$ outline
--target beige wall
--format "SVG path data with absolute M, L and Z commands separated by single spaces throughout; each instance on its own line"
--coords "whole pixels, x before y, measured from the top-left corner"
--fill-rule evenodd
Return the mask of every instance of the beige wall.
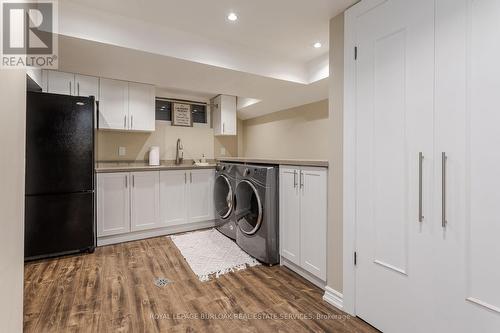
M 223 157 L 235 157 L 239 156 L 238 153 L 242 151 L 241 144 L 242 134 L 241 136 L 242 126 L 242 121 L 238 119 L 237 124 L 237 136 L 216 136 L 214 139 L 214 155 L 216 158 Z M 222 153 L 222 147 L 225 151 L 225 154 Z
M 165 122 L 157 121 L 155 132 L 149 133 L 133 133 L 110 131 L 98 131 L 97 140 L 97 160 L 147 160 L 149 150 L 151 146 L 160 146 L 160 159 L 167 160 L 171 160 L 175 159 L 176 151 L 176 144 L 178 137 L 182 140 L 185 159 L 200 159 L 204 153 L 207 159 L 214 159 L 214 142 L 213 129 L 209 128 L 199 128 L 195 127 L 191 128 L 172 126 Z M 127 152 L 126 156 L 118 156 L 118 150 L 120 146 L 126 148 Z
M 319 102 L 309 104 L 244 121 L 242 131 L 242 155 L 246 157 L 259 158 L 320 159 L 328 159 L 328 100 L 324 100 Z
M 0 332 L 22 332 L 23 326 L 23 280 L 24 258 L 24 175 L 25 165 L 24 161 L 25 151 L 26 80 L 25 71 L 11 70 L 0 70 L 0 81 L 2 85 L 0 92 L 0 157 L 0 209 Z
M 329 153 L 329 160 L 330 164 L 329 173 L 328 236 L 328 245 L 327 282 L 328 286 L 342 293 L 343 245 L 343 200 L 343 115 L 344 45 L 344 14 L 340 14 L 330 21 L 330 73 L 329 110 L 328 141 L 330 142 Z

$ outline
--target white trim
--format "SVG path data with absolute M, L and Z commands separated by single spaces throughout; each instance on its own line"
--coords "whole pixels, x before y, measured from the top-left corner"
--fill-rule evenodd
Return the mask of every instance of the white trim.
M 356 21 L 362 14 L 389 0 L 363 0 L 350 8 L 345 12 L 344 41 L 344 102 L 343 161 L 344 172 L 343 183 L 343 310 L 352 315 L 356 315 L 356 309 L 355 305 L 356 295 L 356 271 L 353 258 L 356 247 L 356 143 L 356 63 L 354 59 L 354 48 L 356 45 Z
M 288 268 L 302 277 L 312 283 L 316 286 L 324 290 L 326 285 L 326 282 L 317 277 L 285 258 L 281 256 L 280 257 L 280 264 Z
M 116 235 L 100 237 L 97 240 L 97 246 L 102 246 L 138 240 L 155 237 L 163 236 L 178 233 L 213 227 L 215 226 L 215 221 L 206 221 L 186 224 L 174 226 L 165 227 L 157 229 L 139 231 Z
M 325 287 L 325 292 L 323 298 L 324 301 L 337 308 L 343 311 L 344 310 L 343 299 L 343 294 L 333 289 L 328 286 Z
M 345 12 L 344 25 L 344 93 L 344 135 L 343 140 L 344 144 L 343 151 L 343 254 L 343 310 L 352 315 L 356 315 L 355 308 L 355 286 L 356 282 L 355 269 L 353 261 L 353 254 L 355 250 L 355 234 L 356 228 L 355 224 L 356 206 L 356 160 L 355 156 L 356 152 L 356 126 L 355 103 L 355 71 L 354 52 L 355 40 L 354 23 L 356 16 L 356 5 Z

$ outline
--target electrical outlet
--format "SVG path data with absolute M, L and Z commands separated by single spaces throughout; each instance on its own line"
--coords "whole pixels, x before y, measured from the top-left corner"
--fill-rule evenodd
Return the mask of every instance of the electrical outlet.
M 126 147 L 119 147 L 118 154 L 120 156 L 125 156 L 126 154 Z
M 221 147 L 220 149 L 220 153 L 223 157 L 224 156 L 226 155 L 226 151 L 225 147 Z

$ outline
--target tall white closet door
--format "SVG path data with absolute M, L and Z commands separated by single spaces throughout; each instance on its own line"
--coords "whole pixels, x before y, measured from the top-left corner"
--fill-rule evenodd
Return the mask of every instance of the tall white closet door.
M 500 328 L 500 266 L 498 262 L 500 255 L 500 134 L 499 126 L 500 122 L 500 45 L 499 41 L 500 21 L 500 2 L 496 0 L 438 0 L 437 22 L 436 125 L 436 146 L 438 155 L 446 151 L 447 158 L 445 166 L 444 183 L 438 182 L 438 190 L 441 195 L 443 185 L 445 189 L 444 209 L 439 201 L 436 223 L 440 223 L 444 212 L 447 224 L 436 235 L 436 246 L 435 267 L 439 269 L 434 278 L 439 285 L 439 293 L 435 303 L 436 309 L 437 331 L 470 332 L 498 332 Z M 443 165 L 439 164 L 436 171 L 441 175 Z
M 432 255 L 429 217 L 430 212 L 433 150 L 432 138 L 433 128 L 434 44 L 434 1 L 393 0 L 385 1 L 372 0 L 360 3 L 366 11 L 357 17 L 356 28 L 358 55 L 356 63 L 356 176 L 357 180 L 356 247 L 357 252 L 356 283 L 356 314 L 384 332 L 425 332 L 433 312 L 429 306 L 432 295 L 429 262 Z M 419 221 L 419 201 L 421 197 L 423 221 Z M 420 197 L 419 174 L 422 175 L 422 194 Z M 419 160 L 420 151 L 424 157 L 421 170 Z

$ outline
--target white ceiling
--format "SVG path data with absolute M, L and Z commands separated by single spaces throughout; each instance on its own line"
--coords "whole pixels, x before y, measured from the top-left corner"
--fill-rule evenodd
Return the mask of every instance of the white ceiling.
M 112 13 L 129 18 L 194 34 L 216 41 L 221 41 L 255 49 L 256 51 L 274 54 L 294 61 L 307 62 L 327 52 L 329 42 L 328 38 L 329 20 L 357 1 L 350 0 L 193 0 L 150 0 L 146 1 L 134 0 L 71 0 L 74 2 L 92 8 Z M 238 21 L 233 23 L 225 19 L 229 12 L 234 12 L 238 14 Z M 319 40 L 324 46 L 316 50 L 312 45 Z
M 155 84 L 160 88 L 179 89 L 204 95 L 224 93 L 261 101 L 252 105 L 242 107 L 239 111 L 240 116 L 245 119 L 320 100 L 328 97 L 328 62 L 329 20 L 357 0 L 147 0 L 65 0 L 59 2 L 59 33 L 73 38 L 63 40 L 59 59 L 63 70 L 71 70 L 85 74 L 113 77 Z M 136 62 L 143 61 L 137 54 L 142 54 L 145 60 L 150 54 L 164 56 L 164 61 L 154 58 L 165 67 L 146 76 L 113 71 L 99 65 L 111 59 L 104 59 L 107 55 L 101 54 L 102 59 L 83 57 L 68 50 L 69 45 L 78 50 L 81 46 L 104 48 L 106 44 L 123 53 L 130 51 L 139 51 L 143 53 L 132 53 Z M 236 12 L 239 18 L 237 22 L 230 22 L 225 18 L 230 11 Z M 203 78 L 202 85 L 195 72 L 208 74 L 211 78 Z M 324 46 L 316 50 L 312 45 L 317 40 Z M 100 54 L 80 49 L 85 54 Z M 129 64 L 140 69 L 143 64 Z M 86 62 L 82 68 L 76 60 Z M 166 77 L 169 71 L 176 75 Z M 93 68 L 100 68 L 101 72 L 96 72 Z M 180 68 L 187 74 L 183 77 Z

